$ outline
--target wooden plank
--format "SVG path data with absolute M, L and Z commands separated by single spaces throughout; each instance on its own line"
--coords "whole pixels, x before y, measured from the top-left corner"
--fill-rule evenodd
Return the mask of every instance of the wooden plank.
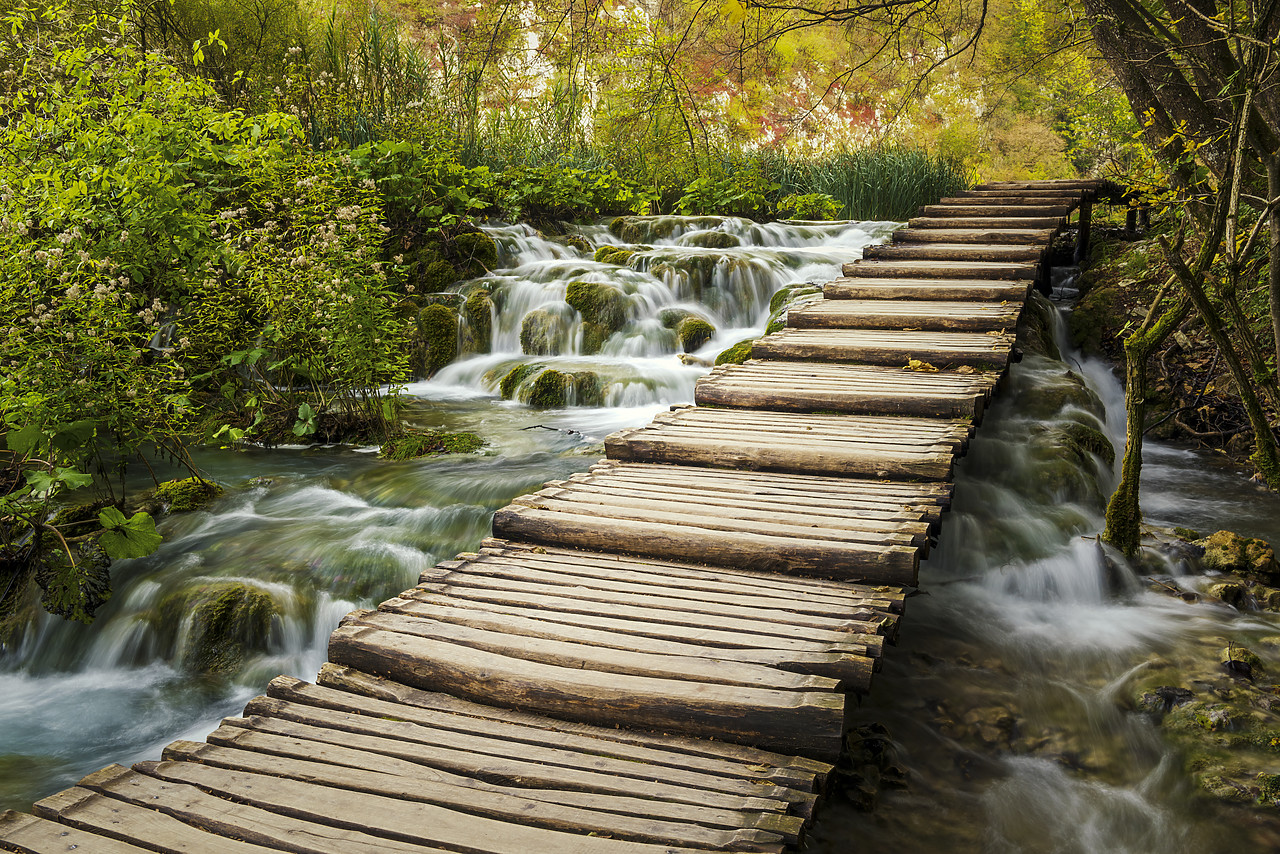
M 781 754 L 746 746 L 717 741 L 611 727 L 603 728 L 577 722 L 550 719 L 539 715 L 474 703 L 457 697 L 422 690 L 333 663 L 327 663 L 321 666 L 318 681 L 321 686 L 352 695 L 352 699 L 367 698 L 400 705 L 465 715 L 478 719 L 501 721 L 605 740 L 645 746 L 689 755 L 782 768 L 801 769 L 817 775 L 819 789 L 833 768 L 830 764 L 791 754 Z
M 404 785 L 402 781 L 447 780 L 461 792 L 495 793 L 517 799 L 565 806 L 578 811 L 563 818 L 556 817 L 541 826 L 555 826 L 552 822 L 587 821 L 589 812 L 596 823 L 595 830 L 627 828 L 629 817 L 679 826 L 689 824 L 706 828 L 751 829 L 774 834 L 791 843 L 800 839 L 806 821 L 801 817 L 769 812 L 717 809 L 644 798 L 562 790 L 502 786 L 340 746 L 245 731 L 271 747 L 270 752 L 244 750 L 218 745 L 183 741 L 175 742 L 164 749 L 165 761 L 202 763 L 213 767 L 253 772 L 307 781 L 322 781 L 327 785 L 378 794 L 392 794 L 387 788 Z M 406 774 L 381 770 L 383 762 L 411 765 Z M 425 793 L 412 788 L 400 796 L 407 800 L 420 799 Z M 623 823 L 613 824 L 615 817 L 622 817 Z M 359 769 L 354 774 L 345 769 Z
M 656 426 L 687 427 L 703 425 L 718 429 L 742 426 L 778 433 L 797 433 L 808 438 L 825 435 L 841 438 L 852 432 L 877 440 L 906 435 L 913 441 L 955 442 L 965 440 L 971 434 L 971 426 L 965 422 L 931 417 L 892 417 L 825 414 L 800 415 L 792 413 L 758 412 L 681 405 L 672 407 L 670 411 L 655 415 L 651 423 Z M 944 341 L 957 336 L 941 334 L 934 337 Z M 973 340 L 992 339 L 988 336 L 973 336 Z
M 921 216 L 913 217 L 908 220 L 908 226 L 913 229 L 1048 229 L 1055 233 L 1066 224 L 1067 218 L 1063 214 L 1054 216 L 964 216 L 958 217 L 936 216 Z
M 9 810 L 0 814 L 0 849 L 28 854 L 64 854 L 69 851 L 80 850 L 94 854 L 141 854 L 149 850 L 110 837 L 89 832 L 53 821 Z
M 756 813 L 717 809 L 629 797 L 500 786 L 407 763 L 412 766 L 407 774 L 370 769 L 385 758 L 346 747 L 311 742 L 302 746 L 297 740 L 261 733 L 249 733 L 284 752 L 293 744 L 297 752 L 312 751 L 297 758 L 283 752 L 261 752 L 193 742 L 176 742 L 165 749 L 165 760 L 286 778 L 410 800 L 420 800 L 492 817 L 501 817 L 568 832 L 596 833 L 634 840 L 711 847 L 718 844 L 713 836 L 710 845 L 701 845 L 698 839 L 708 829 L 760 831 L 779 840 L 797 842 L 805 824 L 803 818 L 770 812 Z M 170 779 L 164 766 L 156 765 L 148 772 L 162 779 Z M 762 834 L 757 840 L 768 841 Z
M 967 228 L 913 227 L 898 230 L 893 233 L 893 243 L 956 243 L 1003 244 L 1035 244 L 1047 246 L 1054 238 L 1054 227 L 1030 228 L 996 228 L 974 227 Z
M 1069 215 L 1074 208 L 1073 204 L 1065 203 L 995 204 L 969 203 L 957 204 L 938 204 L 926 206 L 920 209 L 920 215 L 927 217 L 964 217 L 968 216 L 987 217 L 1053 217 Z
M 698 684 L 648 677 L 595 673 L 526 661 L 450 644 L 365 628 L 340 627 L 330 637 L 328 660 L 366 671 L 382 673 L 411 686 L 451 693 L 467 699 L 497 701 L 507 705 L 596 724 L 618 724 L 718 738 L 796 753 L 829 761 L 840 754 L 845 703 L 840 695 L 812 692 L 787 692 Z
M 1080 191 L 1066 190 L 1031 190 L 1017 191 L 985 190 L 976 192 L 967 192 L 955 197 L 945 197 L 939 200 L 939 205 L 964 205 L 1025 206 L 1029 205 L 1050 206 L 1073 205 L 1078 203 L 1082 195 Z
M 440 850 L 465 851 L 480 854 L 526 854 L 531 851 L 552 851 L 581 854 L 690 854 L 697 849 L 610 839 L 523 826 L 423 803 L 279 778 L 183 762 L 139 763 L 137 792 L 159 791 L 176 786 L 210 792 L 229 805 L 244 804 L 298 820 L 356 832 L 363 831 L 380 839 Z M 386 844 L 378 840 L 371 850 L 382 850 Z
M 827 541 L 744 533 L 711 539 L 704 530 L 678 525 L 652 524 L 508 506 L 494 515 L 494 530 L 497 535 L 534 542 L 550 542 L 580 548 L 610 550 L 772 571 L 914 586 L 920 554 L 914 546 L 872 546 L 860 543 L 832 543 Z
M 261 756 L 251 752 L 206 745 L 194 755 L 223 761 L 208 764 L 185 761 L 166 761 L 139 765 L 150 776 L 173 783 L 187 783 L 231 797 L 255 785 L 274 785 L 277 779 L 383 797 L 410 803 L 422 803 L 498 821 L 575 834 L 591 834 L 638 842 L 679 845 L 714 850 L 781 852 L 784 840 L 779 834 L 755 829 L 720 829 L 656 819 L 634 818 L 539 801 L 485 788 L 467 788 L 415 778 L 277 756 Z
M 844 582 L 830 582 L 807 578 L 785 577 L 743 570 L 714 568 L 683 563 L 515 543 L 488 537 L 483 543 L 481 553 L 482 563 L 501 560 L 538 565 L 570 565 L 576 573 L 598 568 L 631 578 L 656 577 L 668 586 L 687 586 L 698 589 L 745 590 L 755 595 L 796 601 L 792 608 L 824 614 L 828 607 L 843 608 L 863 606 L 871 602 L 882 603 L 894 612 L 900 611 L 905 594 L 892 588 L 872 587 Z
M 787 327 L 807 329 L 867 329 L 880 328 L 913 329 L 931 331 L 968 331 L 985 332 L 989 330 L 1013 329 L 1023 308 L 1020 302 L 997 303 L 956 301 L 908 301 L 833 299 L 809 304 L 803 308 L 790 310 L 787 315 Z
M 508 741 L 520 760 L 520 743 L 602 756 L 659 769 L 665 767 L 721 778 L 758 781 L 806 792 L 815 791 L 820 777 L 830 771 L 829 766 L 788 756 L 723 747 L 692 753 L 684 749 L 699 742 L 674 737 L 631 734 L 617 728 L 605 729 L 470 703 L 450 696 L 429 693 L 348 670 L 344 689 L 314 685 L 289 677 L 279 676 L 268 685 L 268 697 L 298 705 L 387 720 L 395 720 L 443 730 L 451 730 Z M 778 798 L 764 798 L 753 790 L 749 806 L 740 805 L 734 809 L 779 809 Z M 346 670 L 329 664 L 325 673 Z M 676 799 L 681 802 L 688 800 L 687 793 Z M 384 699 L 391 685 L 395 691 Z M 358 688 L 369 693 L 351 693 Z M 336 728 L 347 726 L 338 720 Z M 348 682 L 355 677 L 355 688 Z
M 733 667 L 738 664 L 764 667 L 829 678 L 836 681 L 835 689 L 842 692 L 868 691 L 876 659 L 866 654 L 834 653 L 793 653 L 764 649 L 738 649 L 698 645 L 597 630 L 501 613 L 480 603 L 461 603 L 472 607 L 452 607 L 430 604 L 412 599 L 394 598 L 380 604 L 377 615 L 400 614 L 469 624 L 518 636 L 552 638 L 604 647 L 673 656 L 699 657 L 714 662 L 717 667 Z M 376 623 L 373 614 L 360 622 Z
M 906 242 L 887 245 L 869 245 L 863 251 L 863 261 L 880 260 L 918 260 L 992 262 L 1039 262 L 1047 250 L 1047 246 L 1039 245 L 984 244 L 968 243 L 927 243 Z
M 613 605 L 631 605 L 720 616 L 749 621 L 748 626 L 761 621 L 775 627 L 769 631 L 794 636 L 839 640 L 826 632 L 874 632 L 880 620 L 873 608 L 849 609 L 837 612 L 816 613 L 795 607 L 791 601 L 764 596 L 755 597 L 706 591 L 701 597 L 663 586 L 626 583 L 609 579 L 536 572 L 520 564 L 468 564 L 468 570 L 437 569 L 424 571 L 419 589 L 441 585 L 505 590 L 530 594 L 559 596 Z
M 1038 265 L 1022 262 L 943 261 L 942 260 L 873 260 L 855 261 L 841 265 L 844 276 L 856 278 L 882 278 L 905 279 L 932 278 L 950 280 L 959 279 L 998 280 L 1033 280 L 1037 278 Z
M 938 481 L 951 480 L 954 454 L 946 449 L 918 451 L 855 444 L 789 445 L 781 446 L 767 439 L 749 441 L 746 434 L 737 433 L 729 443 L 726 435 L 701 437 L 685 435 L 668 435 L 656 428 L 617 432 L 606 438 L 606 453 L 617 460 L 767 471 Z M 496 519 L 494 529 L 498 536 L 513 536 L 514 529 L 500 530 Z M 708 558 L 691 554 L 688 558 L 701 561 Z M 751 562 L 752 567 L 761 568 L 758 562 Z M 521 535 L 528 533 L 520 525 Z
M 699 381 L 695 391 L 695 402 L 700 405 L 749 408 L 796 412 L 833 411 L 852 414 L 907 415 L 935 414 L 946 417 L 980 418 L 982 413 L 981 394 L 953 395 L 934 393 L 924 396 L 920 391 L 830 390 L 813 389 L 797 390 L 781 390 L 773 386 L 756 386 Z
M 966 365 L 988 367 L 1003 370 L 1008 364 L 1014 341 L 1013 335 L 987 335 L 975 333 L 956 333 L 946 334 L 884 330 L 835 330 L 813 331 L 784 329 L 756 341 L 752 353 L 758 358 L 807 361 L 854 362 L 896 366 L 903 366 L 913 359 L 922 361 L 940 369 Z
M 346 854 L 361 850 L 410 854 L 446 854 L 438 848 L 406 843 L 275 814 L 267 810 L 223 800 L 195 788 L 160 782 L 115 764 L 85 778 L 80 785 L 39 802 L 33 808 L 37 815 L 168 854 L 215 852 L 230 854 L 259 854 L 281 850 L 306 854 Z
M 247 718 L 227 718 L 210 743 L 238 746 L 260 743 L 243 735 L 244 730 L 348 747 L 408 762 L 406 772 L 416 763 L 481 779 L 508 778 L 519 785 L 532 785 L 530 775 L 542 774 L 550 781 L 592 790 L 604 785 L 633 794 L 691 803 L 690 795 L 673 792 L 679 787 L 705 794 L 717 793 L 736 797 L 772 810 L 785 810 L 787 804 L 810 800 L 811 780 L 804 789 L 794 788 L 784 779 L 766 769 L 754 778 L 722 776 L 668 764 L 654 765 L 632 758 L 625 759 L 529 741 L 513 743 L 492 734 L 495 726 L 486 727 L 490 734 L 481 735 L 457 729 L 448 730 L 401 719 L 385 719 L 317 707 L 270 697 L 257 697 L 246 706 Z M 490 762 L 495 769 L 507 763 L 508 771 L 484 771 Z M 613 777 L 611 784 L 582 774 Z M 658 781 L 666 788 L 646 789 L 647 783 Z
M 840 684 L 837 680 L 794 673 L 757 665 L 690 655 L 653 653 L 617 645 L 604 647 L 538 634 L 510 634 L 493 625 L 475 625 L 435 619 L 426 614 L 373 613 L 363 614 L 357 612 L 343 620 L 342 625 L 367 627 L 464 645 L 472 648 L 546 664 L 594 670 L 600 672 L 677 679 L 708 684 L 737 685 L 774 690 L 837 691 Z
M 1033 281 L 1002 281 L 974 279 L 909 278 L 880 278 L 855 276 L 839 278 L 823 286 L 824 296 L 830 300 L 849 299 L 923 300 L 998 301 L 1022 302 L 1027 298 Z
M 785 627 L 776 627 L 727 618 L 715 618 L 686 611 L 673 611 L 635 606 L 617 606 L 609 608 L 609 616 L 599 616 L 599 607 L 590 602 L 563 597 L 529 596 L 499 589 L 455 588 L 447 596 L 428 589 L 416 588 L 404 592 L 399 599 L 419 601 L 433 606 L 467 607 L 467 603 L 490 611 L 569 625 L 674 641 L 738 649 L 778 650 L 799 653 L 831 653 L 878 656 L 884 639 L 878 634 L 849 634 L 835 638 L 808 639 L 786 631 Z

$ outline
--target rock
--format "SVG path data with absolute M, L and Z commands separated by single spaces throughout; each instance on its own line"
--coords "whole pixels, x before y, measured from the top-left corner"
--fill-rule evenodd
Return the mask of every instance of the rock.
M 1137 703 L 1138 710 L 1160 717 L 1166 714 L 1174 708 L 1189 703 L 1196 697 L 1190 690 L 1177 686 L 1160 686 L 1149 692 L 1141 694 Z
M 589 407 L 601 407 L 605 405 L 605 397 L 606 385 L 594 371 L 582 371 L 570 373 L 571 383 L 569 398 L 566 403 L 570 405 Z
M 1030 419 L 1045 421 L 1052 419 L 1069 407 L 1081 410 L 1096 417 L 1100 421 L 1105 415 L 1105 410 L 1098 396 L 1088 388 L 1081 376 L 1067 369 L 1056 375 L 1037 377 L 1033 383 L 1021 384 L 1015 383 L 1011 389 L 1014 403 L 1019 413 Z
M 522 320 L 520 338 L 523 352 L 530 355 L 558 355 L 564 350 L 567 333 L 567 324 L 561 314 L 545 308 L 540 308 L 529 312 Z
M 456 309 L 450 308 L 443 304 L 428 304 L 419 312 L 417 325 L 420 344 L 419 366 L 423 375 L 429 377 L 456 358 L 458 353 L 459 319 Z
M 585 355 L 591 355 L 599 352 L 606 340 L 625 325 L 630 304 L 630 298 L 618 288 L 605 284 L 575 280 L 568 285 L 566 291 L 566 302 L 581 315 L 583 322 L 583 336 L 581 352 Z
M 473 232 L 465 232 L 457 235 L 453 238 L 451 247 L 452 255 L 456 260 L 458 270 L 464 278 L 474 278 L 482 275 L 497 266 L 497 246 L 492 237 L 485 232 L 477 230 Z
M 1119 288 L 1110 284 L 1091 289 L 1077 304 L 1068 318 L 1068 328 L 1073 343 L 1087 355 L 1105 356 L 1103 341 L 1111 335 L 1113 329 L 1124 321 Z
M 182 656 L 182 665 L 189 670 L 199 673 L 230 675 L 240 670 L 249 654 L 266 652 L 272 621 L 280 612 L 272 597 L 261 589 L 239 582 L 220 581 L 179 590 L 164 597 L 149 616 L 149 620 L 166 646 Z M 178 637 L 179 629 L 185 629 L 185 638 Z
M 593 256 L 595 261 L 618 266 L 628 266 L 628 262 L 635 253 L 634 250 L 608 245 L 597 248 Z
M 801 297 L 821 293 L 822 289 L 818 286 L 808 283 L 798 283 L 785 286 L 774 293 L 771 297 L 769 305 L 770 315 L 775 315 L 792 302 Z
M 722 231 L 709 230 L 711 231 L 697 231 L 684 235 L 679 242 L 683 245 L 712 249 L 736 248 L 742 245 L 741 240 L 735 235 Z
M 412 277 L 417 290 L 424 292 L 441 292 L 445 288 L 460 281 L 462 277 L 450 263 L 437 257 L 432 260 L 422 262 L 416 265 L 416 272 Z
M 698 350 L 712 338 L 716 331 L 714 326 L 701 318 L 690 317 L 683 320 L 677 328 L 677 333 L 682 349 L 686 352 L 692 352 Z
M 503 376 L 498 387 L 502 398 L 510 400 L 517 399 L 518 390 L 527 380 L 545 368 L 545 366 L 536 364 L 524 364 L 513 368 Z
M 154 497 L 167 512 L 184 512 L 199 509 L 221 496 L 224 492 L 223 487 L 196 477 L 169 481 L 159 484 L 154 491 Z
M 464 348 L 465 352 L 486 354 L 492 351 L 492 328 L 494 312 L 494 304 L 489 291 L 482 288 L 477 288 L 468 294 L 463 305 L 461 316 L 464 321 L 463 328 Z
M 1222 649 L 1219 653 L 1219 662 L 1225 663 L 1246 665 L 1249 671 L 1247 675 L 1255 673 L 1260 675 L 1265 669 L 1264 661 L 1248 648 L 1234 645 Z M 1237 669 L 1236 673 L 1241 672 Z
M 455 311 L 460 310 L 466 298 L 460 293 L 454 292 L 438 292 L 436 293 L 425 293 L 416 297 L 415 302 L 424 307 L 432 305 L 441 305 Z
M 1237 609 L 1245 609 L 1251 601 L 1247 587 L 1244 583 L 1237 581 L 1229 581 L 1212 584 L 1208 589 L 1208 594 Z
M 539 374 L 530 387 L 527 401 L 528 405 L 536 409 L 563 408 L 568 402 L 572 381 L 569 375 L 555 369 L 546 369 Z
M 1274 551 L 1268 543 L 1259 539 L 1247 538 L 1226 530 L 1220 530 L 1195 543 L 1204 548 L 1203 564 L 1208 569 L 1225 573 L 1234 573 L 1249 579 L 1271 584 L 1280 584 L 1280 571 Z
M 678 308 L 667 308 L 660 311 L 658 317 L 660 322 L 664 328 L 674 330 L 678 328 L 681 322 L 688 318 L 698 317 L 698 315 L 686 309 Z
M 564 244 L 584 254 L 590 254 L 592 250 L 590 241 L 583 236 L 578 234 L 570 234 L 565 237 Z
M 728 348 L 720 353 L 715 360 L 715 365 L 726 364 L 742 364 L 751 358 L 752 347 L 754 339 L 746 339 Z

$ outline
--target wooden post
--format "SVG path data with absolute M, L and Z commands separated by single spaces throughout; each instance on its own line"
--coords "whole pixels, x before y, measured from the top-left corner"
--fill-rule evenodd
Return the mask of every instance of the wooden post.
M 1077 239 L 1074 256 L 1075 263 L 1079 264 L 1087 255 L 1089 250 L 1092 202 L 1087 198 L 1081 202 L 1079 210 Z
M 1126 216 L 1126 231 L 1132 233 L 1136 231 L 1138 219 L 1138 209 L 1135 207 L 1129 207 Z

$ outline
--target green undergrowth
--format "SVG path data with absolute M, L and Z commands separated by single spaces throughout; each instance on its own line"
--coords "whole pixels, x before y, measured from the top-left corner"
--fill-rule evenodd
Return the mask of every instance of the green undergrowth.
M 453 432 L 440 430 L 422 431 L 412 431 L 404 432 L 388 440 L 381 446 L 380 457 L 387 460 L 402 461 L 432 455 L 473 453 L 480 450 L 485 444 L 484 440 L 477 434 L 469 432 Z

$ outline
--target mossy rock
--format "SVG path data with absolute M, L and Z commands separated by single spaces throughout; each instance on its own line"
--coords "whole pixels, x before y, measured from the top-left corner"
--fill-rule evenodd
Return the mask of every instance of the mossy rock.
M 1072 342 L 1087 355 L 1100 356 L 1104 355 L 1103 341 L 1112 335 L 1113 331 L 1124 325 L 1123 308 L 1118 287 L 1110 285 L 1093 288 L 1078 302 L 1068 319 L 1068 328 Z
M 541 372 L 530 386 L 527 401 L 528 405 L 536 409 L 564 408 L 568 403 L 573 381 L 569 374 L 553 369 L 546 369 Z
M 799 283 L 785 286 L 774 293 L 770 298 L 769 311 L 771 316 L 779 312 L 791 302 L 803 296 L 821 293 L 820 287 L 807 283 Z
M 460 233 L 452 240 L 452 250 L 457 262 L 457 268 L 464 278 L 474 278 L 482 275 L 497 266 L 497 245 L 491 236 L 482 231 Z
M 582 371 L 571 373 L 571 398 L 569 402 L 573 405 L 587 407 L 601 407 L 605 404 L 604 400 L 606 385 L 596 372 L 590 371 Z
M 660 311 L 657 317 L 664 328 L 675 331 L 685 319 L 698 317 L 695 313 L 686 309 L 678 308 L 665 308 Z
M 628 266 L 629 261 L 635 253 L 634 250 L 608 245 L 604 245 L 595 250 L 593 258 L 596 262 L 609 264 L 617 266 Z
M 712 249 L 723 249 L 740 247 L 742 243 L 740 238 L 727 232 L 714 230 L 694 232 L 684 235 L 679 242 L 684 245 Z
M 492 350 L 492 330 L 494 311 L 494 304 L 489 291 L 479 287 L 468 294 L 462 308 L 464 348 L 465 352 L 487 354 Z
M 522 320 L 520 336 L 522 351 L 529 355 L 559 355 L 565 348 L 567 333 L 567 323 L 560 313 L 544 308 L 531 310 Z
M 1244 537 L 1233 532 L 1221 530 L 1195 543 L 1205 549 L 1202 561 L 1205 567 L 1211 570 L 1227 573 L 1234 573 L 1246 578 L 1271 584 L 1280 583 L 1280 571 L 1273 548 L 1263 540 Z
M 420 363 L 423 374 L 429 377 L 454 360 L 458 355 L 459 319 L 456 311 L 442 304 L 426 305 L 418 315 L 418 333 L 421 344 L 421 356 Z
M 1208 594 L 1237 609 L 1244 609 L 1251 603 L 1251 597 L 1247 585 L 1239 581 L 1213 583 L 1207 590 Z
M 1113 465 L 1116 457 L 1115 448 L 1110 439 L 1097 427 L 1076 421 L 1060 423 L 1056 428 L 1063 432 L 1081 457 L 1086 453 L 1096 456 L 1102 460 L 1108 467 Z
M 450 263 L 442 259 L 438 259 L 417 265 L 417 273 L 414 277 L 415 284 L 418 290 L 429 293 L 434 292 L 440 292 L 464 278 Z
M 601 325 L 615 331 L 619 329 L 625 324 L 630 304 L 630 300 L 624 292 L 613 286 L 595 282 L 575 281 L 569 283 L 566 289 L 566 302 L 581 314 L 584 321 Z
M 1234 662 L 1240 662 L 1246 665 L 1256 674 L 1261 674 L 1266 668 L 1264 661 L 1256 654 L 1248 648 L 1240 646 L 1229 646 L 1219 650 L 1219 661 L 1223 663 Z
M 223 495 L 224 491 L 222 487 L 214 483 L 195 477 L 163 482 L 155 488 L 154 497 L 170 512 L 184 512 L 199 509 Z
M 715 365 L 728 364 L 742 364 L 751 358 L 752 346 L 755 339 L 746 339 L 726 349 L 716 356 Z
M 396 316 L 401 320 L 410 320 L 415 319 L 422 306 L 422 301 L 420 296 L 412 295 L 401 298 L 397 303 L 395 309 Z
M 379 456 L 385 459 L 399 461 L 434 455 L 474 453 L 482 448 L 485 442 L 478 434 L 467 432 L 452 432 L 439 430 L 406 431 L 389 439 L 381 445 Z
M 714 337 L 716 331 L 714 326 L 705 320 L 695 317 L 689 317 L 682 321 L 677 328 L 677 335 L 684 352 L 693 352 L 699 349 Z
M 151 615 L 151 621 L 161 635 L 171 644 L 175 643 L 178 629 L 185 626 L 187 634 L 177 645 L 183 655 L 182 666 L 195 673 L 230 675 L 241 669 L 248 656 L 266 651 L 273 619 L 279 615 L 279 608 L 269 594 L 258 588 L 239 582 L 214 582 L 176 591 L 164 597 Z
M 565 237 L 564 244 L 584 254 L 588 254 L 592 252 L 591 242 L 582 235 L 572 234 Z
M 1069 370 L 1053 376 L 1038 378 L 1033 386 L 1015 385 L 1013 390 L 1017 411 L 1024 416 L 1041 421 L 1051 420 L 1069 407 L 1083 411 L 1101 419 L 1105 417 L 1105 409 L 1100 399 L 1087 385 L 1081 376 Z
M 1055 339 L 1055 332 L 1057 311 L 1050 300 L 1038 291 L 1033 291 L 1025 306 L 1017 325 L 1017 343 L 1025 353 L 1034 353 L 1056 361 L 1061 360 L 1061 354 Z
M 625 243 L 632 244 L 649 243 L 656 239 L 668 238 L 673 235 L 680 221 L 671 217 L 646 217 L 624 216 L 615 218 L 610 224 L 609 229 L 610 233 Z
M 519 388 L 523 385 L 526 380 L 543 370 L 545 366 L 534 364 L 523 364 L 509 370 L 501 380 L 499 386 L 499 391 L 502 398 L 509 400 L 515 399 Z

